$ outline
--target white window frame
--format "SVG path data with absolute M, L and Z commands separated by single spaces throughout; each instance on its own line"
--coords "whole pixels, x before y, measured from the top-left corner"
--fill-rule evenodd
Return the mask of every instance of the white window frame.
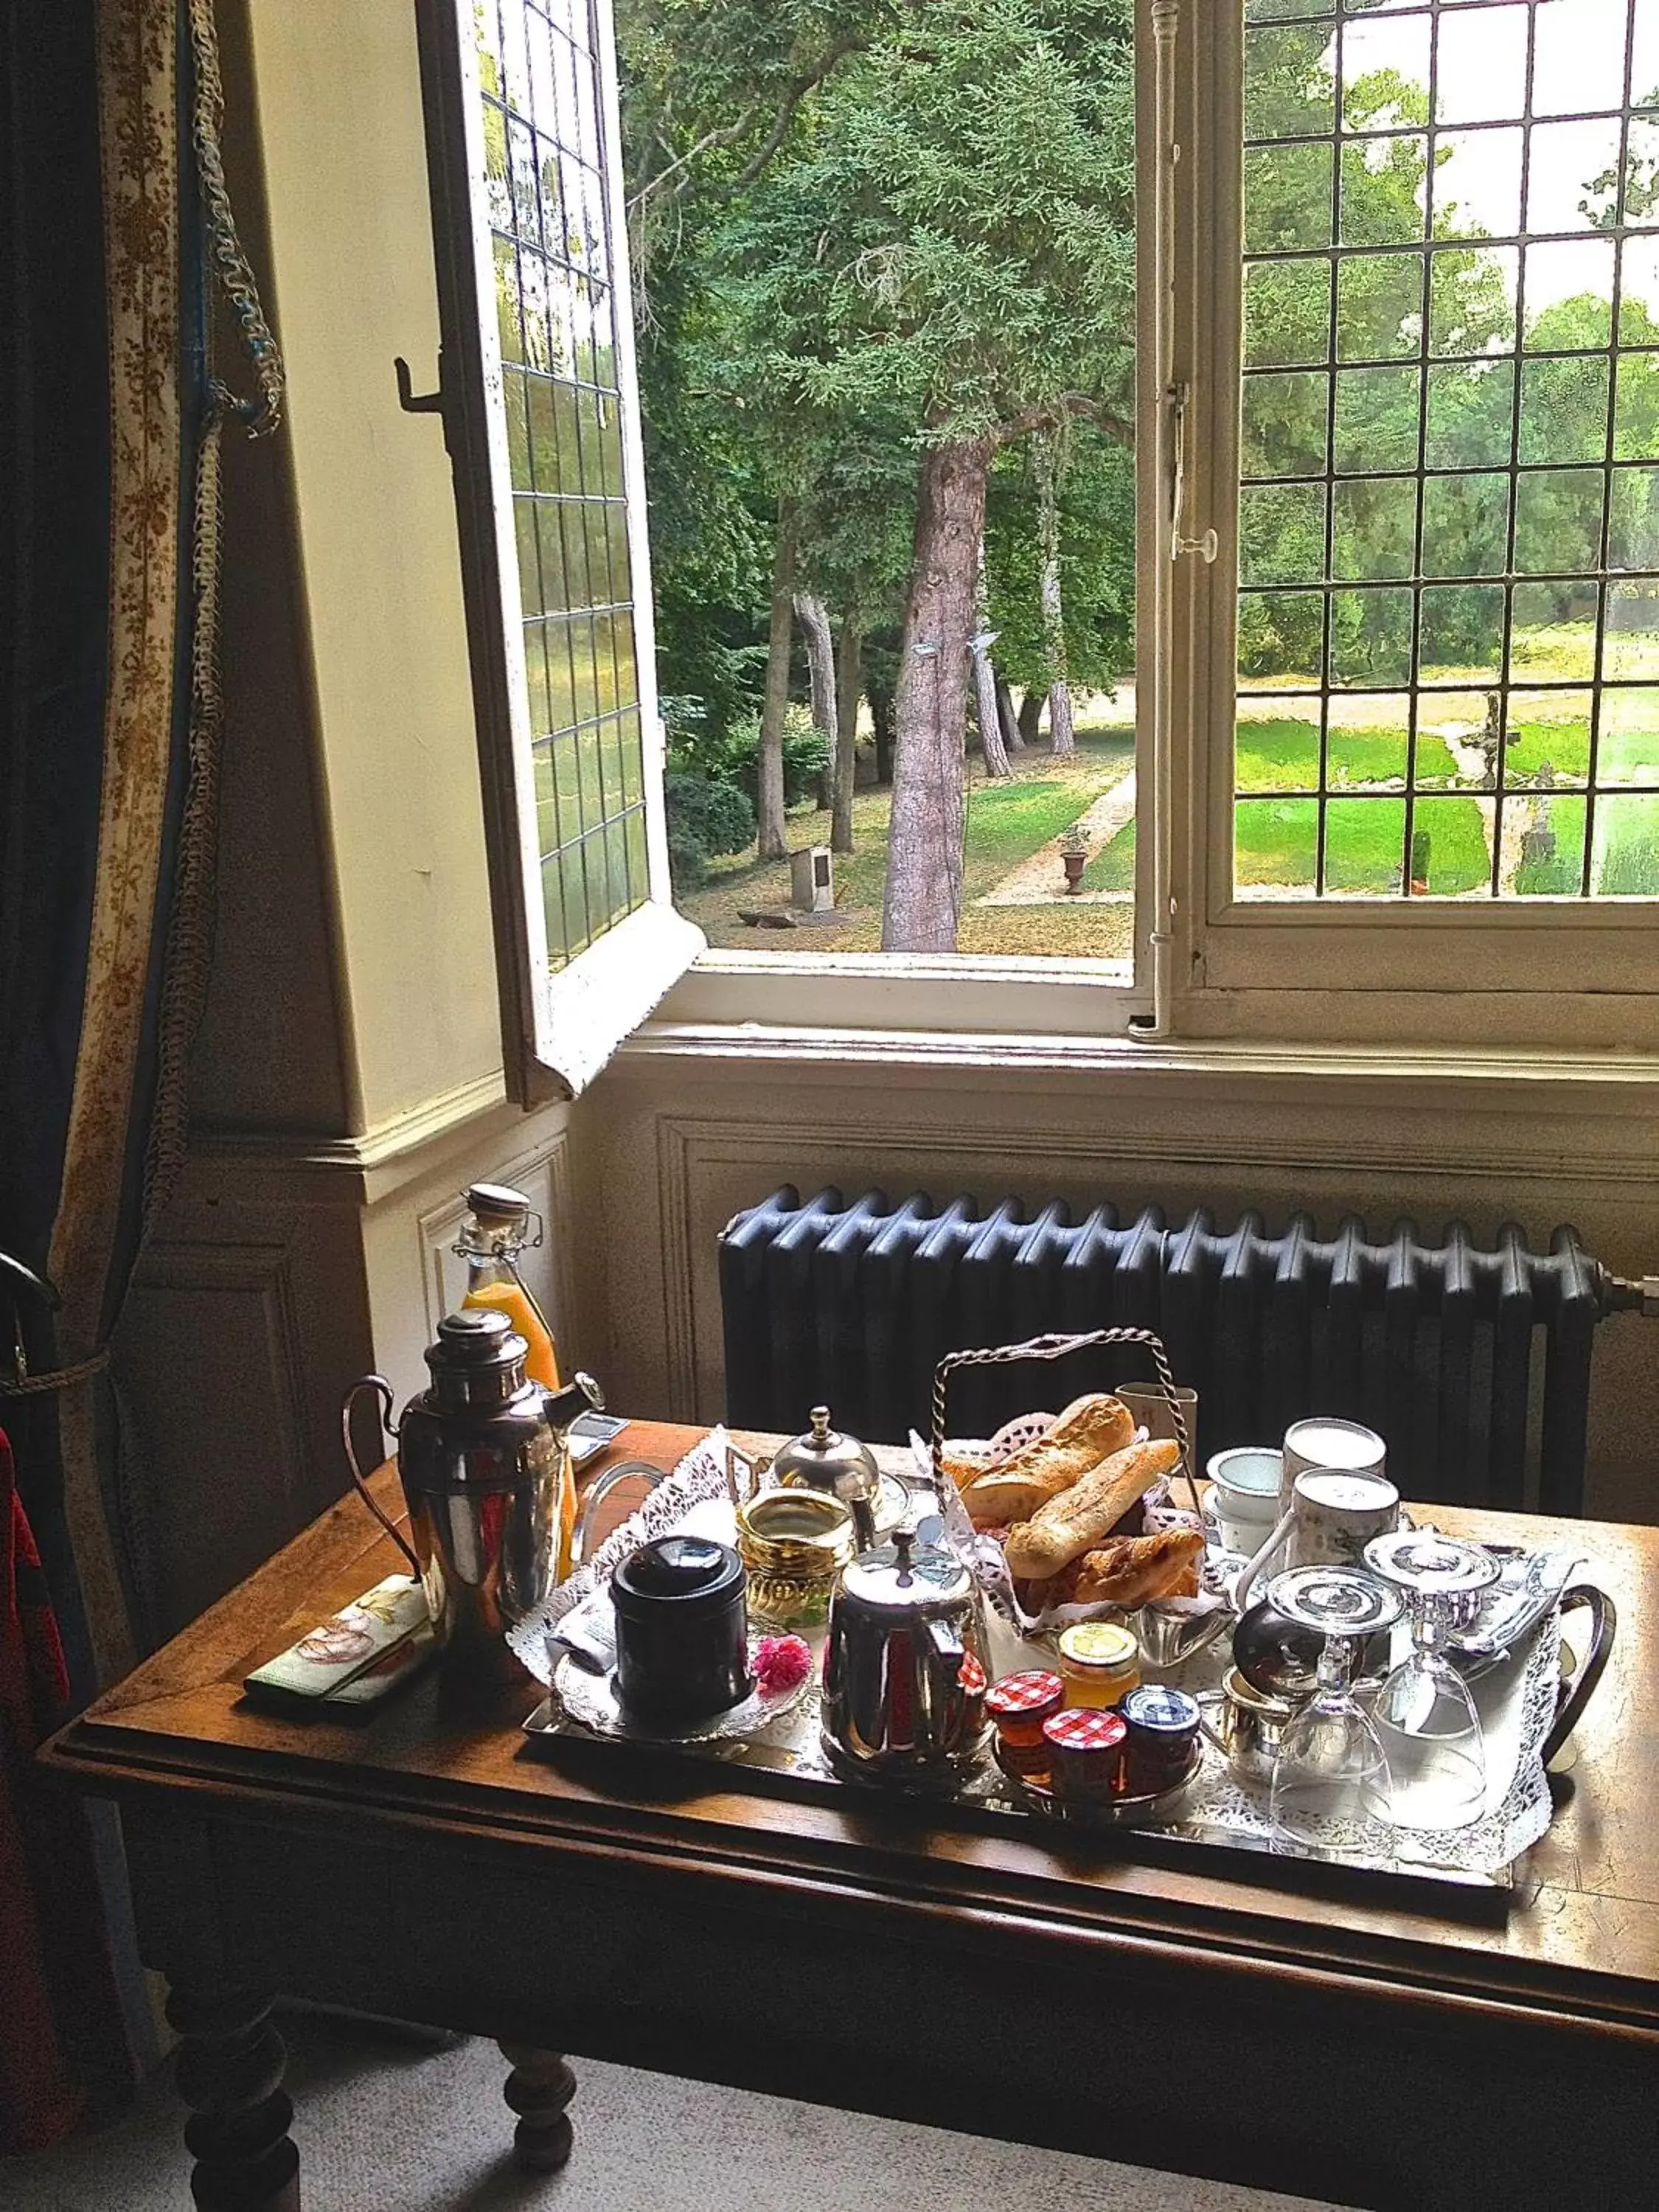
M 1186 437 L 1188 529 L 1217 531 L 1217 558 L 1174 562 L 1170 787 L 1176 837 L 1173 1027 L 1191 1036 L 1275 1036 L 1295 1041 L 1538 1047 L 1541 1051 L 1659 1048 L 1659 902 L 1617 901 L 1238 901 L 1233 894 L 1233 776 L 1242 295 L 1243 0 L 1150 0 L 1153 10 L 1178 6 L 1176 119 L 1174 379 L 1189 387 Z
M 707 943 L 702 933 L 673 908 L 662 793 L 665 744 L 658 702 L 645 481 L 638 412 L 611 0 L 591 0 L 597 46 L 599 114 L 632 589 L 649 897 L 557 971 L 550 966 L 534 780 L 529 693 L 523 657 L 518 561 L 488 204 L 481 88 L 467 0 L 418 0 L 417 13 L 443 352 L 442 413 L 454 474 L 482 783 L 507 1095 L 526 1106 L 577 1095 L 603 1068 L 619 1043 L 646 1018 Z

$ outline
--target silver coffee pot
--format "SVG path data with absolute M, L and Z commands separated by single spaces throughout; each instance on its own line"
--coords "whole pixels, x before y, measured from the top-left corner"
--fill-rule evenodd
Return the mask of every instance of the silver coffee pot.
M 987 1735 L 983 1702 L 988 1675 L 985 1626 L 979 1593 L 968 1570 L 949 1552 L 900 1530 L 890 1542 L 860 1556 L 845 1569 L 832 1602 L 823 1673 L 822 1720 L 825 1751 L 840 1772 L 904 1787 L 949 1789 L 960 1781 L 984 1750 Z
M 553 1392 L 526 1376 L 526 1343 L 498 1308 L 474 1308 L 445 1316 L 425 1356 L 432 1382 L 393 1422 L 392 1389 L 382 1376 L 362 1376 L 347 1394 L 342 1421 L 348 1461 L 359 1492 L 398 1544 L 422 1583 L 448 1672 L 481 1676 L 510 1676 L 521 1671 L 504 1640 L 507 1629 L 531 1613 L 555 1586 L 568 1555 L 574 1503 L 568 1431 L 578 1415 L 605 1402 L 598 1385 L 586 1374 Z M 394 1437 L 413 1549 L 383 1514 L 365 1485 L 353 1448 L 350 1425 L 355 1400 L 364 1389 L 376 1392 L 385 1425 Z

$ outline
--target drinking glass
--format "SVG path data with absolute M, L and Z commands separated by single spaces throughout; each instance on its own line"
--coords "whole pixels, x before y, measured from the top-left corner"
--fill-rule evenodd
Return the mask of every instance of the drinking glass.
M 1375 1711 L 1393 1779 L 1394 1817 L 1398 1826 L 1432 1833 L 1459 1830 L 1480 1818 L 1486 1804 L 1487 1768 L 1481 1723 L 1469 1689 L 1443 1650 L 1447 1635 L 1472 1619 L 1481 1595 L 1499 1577 L 1499 1564 L 1485 1550 L 1427 1528 L 1380 1536 L 1365 1547 L 1366 1563 L 1373 1573 L 1405 1594 L 1412 1618 L 1413 1649 L 1385 1680 Z
M 1270 1813 L 1276 1847 L 1327 1855 L 1387 1856 L 1392 1835 L 1392 1786 L 1389 1761 L 1376 1727 L 1358 1701 L 1353 1685 L 1358 1661 L 1368 1637 L 1395 1622 L 1403 1608 L 1399 1592 L 1361 1569 L 1319 1564 L 1294 1568 L 1276 1576 L 1267 1589 L 1268 1601 L 1283 1617 L 1322 1635 L 1314 1695 L 1285 1725 L 1271 1776 Z

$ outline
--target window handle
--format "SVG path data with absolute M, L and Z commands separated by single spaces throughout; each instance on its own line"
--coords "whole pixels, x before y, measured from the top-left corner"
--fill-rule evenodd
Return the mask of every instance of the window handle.
M 1182 381 L 1169 386 L 1173 452 L 1170 557 L 1174 560 L 1184 555 L 1196 555 L 1210 564 L 1218 557 L 1218 540 L 1214 527 L 1207 528 L 1197 538 L 1182 536 L 1185 501 L 1185 427 L 1190 386 Z

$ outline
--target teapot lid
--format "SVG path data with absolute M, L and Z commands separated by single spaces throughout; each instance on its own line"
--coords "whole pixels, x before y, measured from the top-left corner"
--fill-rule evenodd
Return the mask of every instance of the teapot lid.
M 899 1530 L 890 1542 L 860 1555 L 842 1572 L 842 1592 L 869 1605 L 897 1613 L 916 1612 L 961 1601 L 975 1589 L 970 1573 L 953 1555 L 940 1546 L 919 1544 L 909 1531 Z

